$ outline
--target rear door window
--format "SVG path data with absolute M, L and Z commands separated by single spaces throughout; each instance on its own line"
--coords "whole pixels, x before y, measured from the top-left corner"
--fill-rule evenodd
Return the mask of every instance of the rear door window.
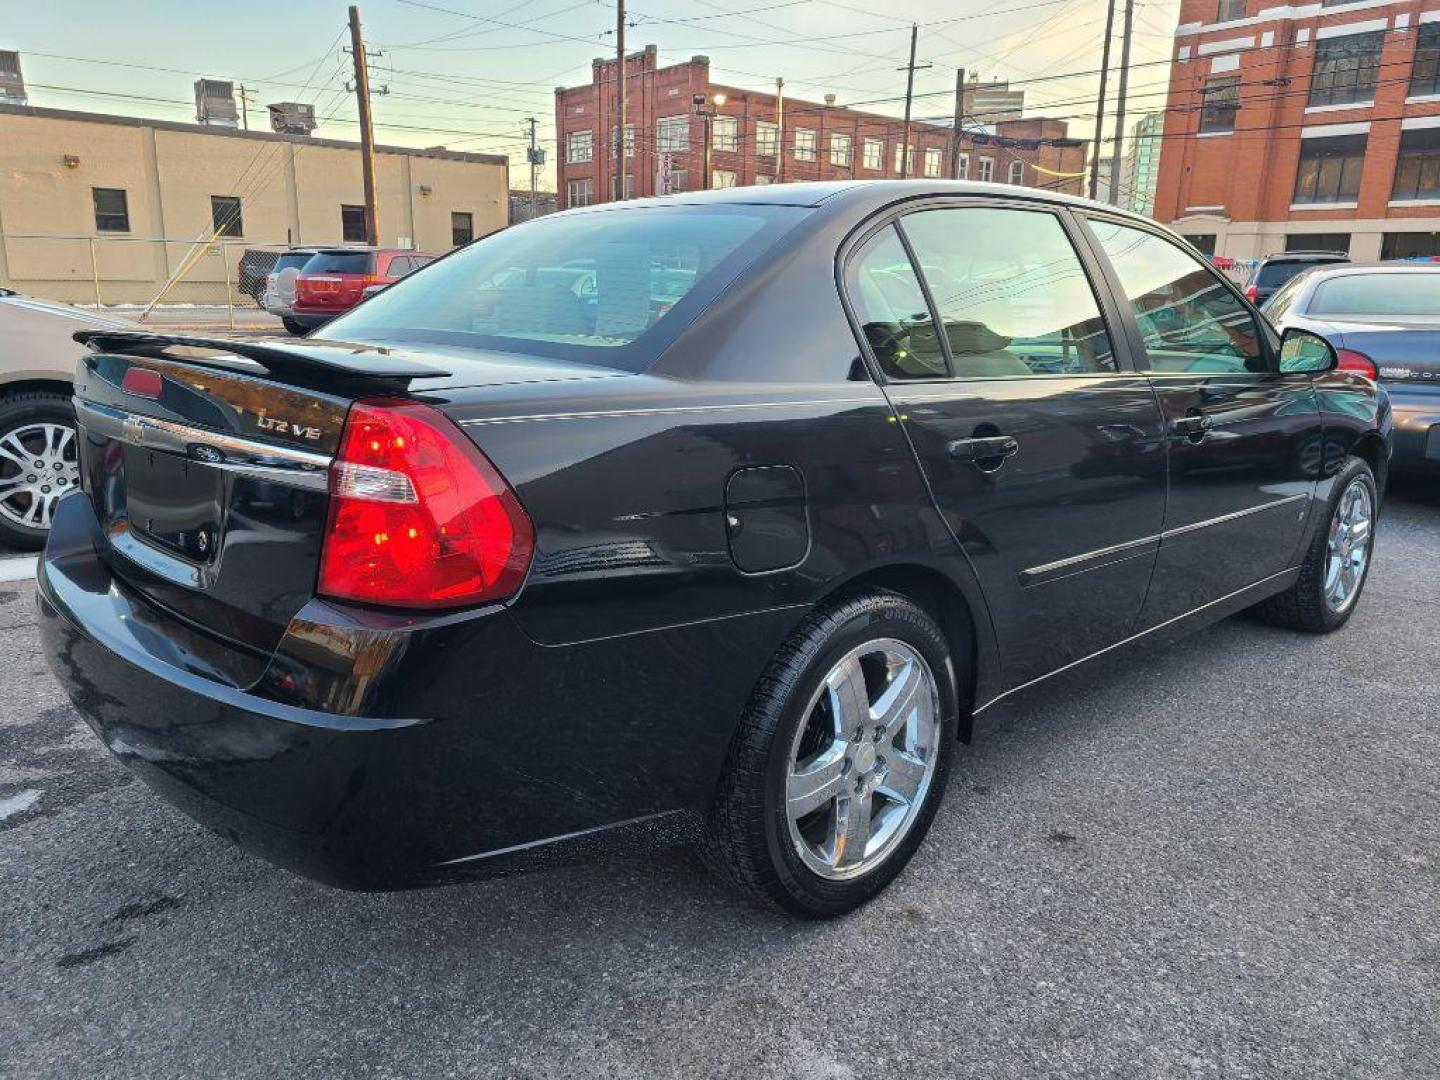
M 1257 322 L 1251 312 L 1211 268 L 1174 243 L 1148 231 L 1102 219 L 1089 219 L 1089 224 L 1111 262 L 1133 313 L 1151 370 L 1170 373 L 1262 372 L 1272 370 Z
M 847 294 L 866 341 L 885 376 L 890 379 L 941 378 L 950 374 L 927 299 L 908 255 L 893 225 L 889 225 L 865 241 L 846 265 Z
M 1116 361 L 1094 289 L 1076 251 L 1058 218 L 1050 212 L 983 206 L 922 210 L 904 216 L 901 226 L 912 247 L 940 319 L 956 378 L 980 378 L 1099 374 L 1117 371 Z

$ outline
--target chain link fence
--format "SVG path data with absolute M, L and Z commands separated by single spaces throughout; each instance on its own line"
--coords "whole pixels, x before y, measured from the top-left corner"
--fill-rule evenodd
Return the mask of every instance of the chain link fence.
M 34 297 L 112 313 L 157 327 L 280 331 L 280 320 L 259 306 L 266 279 L 278 256 L 291 245 L 225 238 L 206 241 L 158 237 L 116 236 L 72 236 L 0 233 L 0 286 Z

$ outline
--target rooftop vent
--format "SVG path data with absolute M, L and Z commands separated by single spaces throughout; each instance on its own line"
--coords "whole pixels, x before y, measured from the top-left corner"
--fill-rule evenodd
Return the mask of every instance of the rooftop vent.
M 200 79 L 195 82 L 196 118 L 201 124 L 234 128 L 239 126 L 233 82 L 208 79 Z
M 0 50 L 0 104 L 25 105 L 28 101 L 20 65 L 20 56 L 18 52 Z
M 292 102 L 282 102 L 268 105 L 271 127 L 276 133 L 304 136 L 310 136 L 316 128 L 314 108 L 312 104 Z

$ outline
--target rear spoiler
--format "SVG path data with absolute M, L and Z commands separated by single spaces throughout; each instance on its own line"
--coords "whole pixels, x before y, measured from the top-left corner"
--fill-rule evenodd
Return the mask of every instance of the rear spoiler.
M 348 378 L 398 379 L 402 380 L 445 377 L 452 373 L 392 353 L 379 346 L 348 345 L 340 342 L 322 344 L 276 341 L 247 341 L 139 331 L 101 329 L 78 331 L 73 336 L 74 340 L 96 351 L 123 355 L 164 357 L 167 349 L 178 347 L 210 350 L 251 360 L 278 376 L 301 376 L 311 378 L 326 375 Z

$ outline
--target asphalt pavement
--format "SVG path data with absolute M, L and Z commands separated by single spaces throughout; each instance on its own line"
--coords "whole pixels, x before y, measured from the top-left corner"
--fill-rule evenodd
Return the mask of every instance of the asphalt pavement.
M 681 847 L 477 884 L 401 894 L 347 894 L 308 883 L 246 856 L 168 807 L 104 753 L 47 674 L 36 635 L 32 585 L 0 584 L 0 1014 L 0 1076 L 17 1078 L 720 1077 L 1177 1077 L 1440 1077 L 1440 495 L 1414 486 L 1386 503 L 1372 580 L 1348 629 L 1326 638 L 1295 635 L 1237 616 L 1169 648 L 1142 644 L 1051 681 L 987 715 L 960 761 L 938 821 L 907 874 L 867 909 L 824 925 L 752 910 L 706 876 Z

